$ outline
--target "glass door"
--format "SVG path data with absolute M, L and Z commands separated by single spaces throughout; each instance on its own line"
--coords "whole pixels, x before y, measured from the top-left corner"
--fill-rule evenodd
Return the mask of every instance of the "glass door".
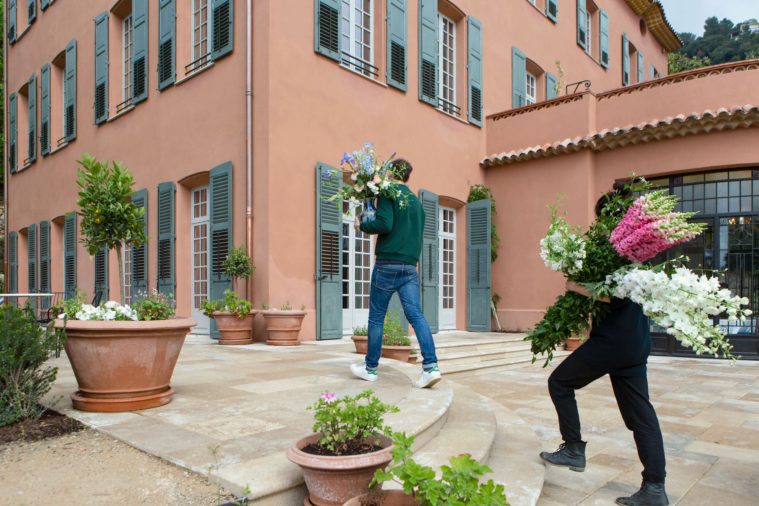
M 354 228 L 354 221 L 355 211 L 351 211 L 345 206 L 342 227 L 341 253 L 342 257 L 342 285 L 343 335 L 351 335 L 355 327 L 366 327 L 368 322 L 370 284 L 371 286 L 371 270 L 373 266 L 373 242 L 370 236 Z
M 209 335 L 210 331 L 210 319 L 202 312 L 202 304 L 208 299 L 210 282 L 209 227 L 208 187 L 194 189 L 192 194 L 191 213 L 192 269 L 192 316 L 198 324 L 193 328 L 193 333 Z

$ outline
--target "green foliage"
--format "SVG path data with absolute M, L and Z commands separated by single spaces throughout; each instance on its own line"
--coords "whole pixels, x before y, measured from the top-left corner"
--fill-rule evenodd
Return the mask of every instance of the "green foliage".
M 139 299 L 133 306 L 137 313 L 139 320 L 143 321 L 166 320 L 175 314 L 175 302 L 173 298 L 168 297 L 164 294 L 156 290 L 152 290 L 149 294 Z
M 222 267 L 225 273 L 234 279 L 241 278 L 246 279 L 254 273 L 255 269 L 251 264 L 251 260 L 244 247 L 236 247 L 231 249 L 230 253 L 226 257 L 222 264 Z
M 280 308 L 280 310 L 285 311 L 291 311 L 292 309 L 292 307 L 289 302 L 285 302 Z
M 358 326 L 360 327 L 355 327 L 353 330 L 353 335 L 356 336 L 368 336 L 368 327 L 364 326 Z
M 668 73 L 673 74 L 686 71 L 704 67 L 711 65 L 712 63 L 709 57 L 689 57 L 686 55 L 679 53 L 668 53 Z
M 58 368 L 45 366 L 46 361 L 60 348 L 60 334 L 52 328 L 52 324 L 45 328 L 40 326 L 31 308 L 21 309 L 5 304 L 0 309 L 0 426 L 4 426 L 26 418 L 36 419 L 43 414 L 45 408 L 40 405 L 40 400 L 48 393 L 56 378 Z
M 392 346 L 411 346 L 411 341 L 406 330 L 402 327 L 398 316 L 394 314 L 386 314 L 386 315 L 383 327 L 383 345 Z
M 475 504 L 479 506 L 509 506 L 503 485 L 497 484 L 490 480 L 480 484 L 480 478 L 487 473 L 492 472 L 491 468 L 477 461 L 467 454 L 450 457 L 447 465 L 440 466 L 440 479 L 433 468 L 419 464 L 411 458 L 414 436 L 408 436 L 404 433 L 393 433 L 394 447 L 392 451 L 393 462 L 384 470 L 380 469 L 376 470 L 371 486 L 393 480 L 402 484 L 405 493 L 413 495 L 419 502 L 421 506 L 462 506 Z
M 61 314 L 65 314 L 67 319 L 76 319 L 75 315 L 82 309 L 82 305 L 86 303 L 86 294 L 81 289 L 77 288 L 74 297 L 64 300 L 60 305 L 54 306 L 51 310 L 52 314 L 56 317 Z
M 384 414 L 400 411 L 397 407 L 382 403 L 380 399 L 376 397 L 370 388 L 355 396 L 344 396 L 339 398 L 334 394 L 327 392 L 323 393 L 315 404 L 307 408 L 314 411 L 313 432 L 322 433 L 317 445 L 335 455 L 365 453 L 373 451 L 373 446 L 379 443 L 377 436 L 384 432 L 389 432 L 389 428 L 384 425 Z
M 496 203 L 491 190 L 487 187 L 483 185 L 471 185 L 467 202 L 470 203 L 481 200 L 490 199 L 491 203 L 491 262 L 494 262 L 498 256 L 498 249 L 500 242 L 500 238 L 497 232 L 495 221 L 496 209 Z
M 675 71 L 679 71 L 715 64 L 751 59 L 759 57 L 759 33 L 751 33 L 748 26 L 757 20 L 748 20 L 735 24 L 729 19 L 720 20 L 716 17 L 711 17 L 705 20 L 703 35 L 699 36 L 689 33 L 683 33 L 679 34 L 684 46 L 677 53 L 690 59 L 681 61 L 692 66 L 687 68 L 675 66 Z M 669 73 L 673 73 L 671 65 Z
M 244 299 L 238 298 L 234 291 L 226 289 L 224 298 L 213 300 L 207 300 L 203 302 L 202 309 L 205 315 L 212 318 L 215 311 L 222 311 L 234 313 L 238 318 L 243 318 L 249 314 L 251 310 L 251 303 Z

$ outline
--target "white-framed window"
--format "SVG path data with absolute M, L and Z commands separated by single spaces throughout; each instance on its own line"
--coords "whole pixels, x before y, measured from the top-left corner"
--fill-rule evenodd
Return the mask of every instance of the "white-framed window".
M 369 293 L 371 285 L 372 251 L 371 236 L 359 230 L 355 230 L 352 218 L 357 210 L 351 210 L 347 202 L 342 206 L 349 212 L 350 220 L 344 219 L 342 226 L 342 242 L 341 249 L 343 264 L 342 281 L 343 285 L 343 310 L 369 310 Z
M 585 50 L 587 54 L 591 56 L 593 55 L 592 42 L 593 38 L 592 37 L 592 30 L 594 14 L 588 9 L 586 16 L 586 46 Z
M 342 22 L 341 47 L 343 55 L 343 65 L 369 76 L 377 76 L 376 69 L 373 65 L 373 18 L 374 0 L 342 0 L 341 9 Z
M 123 91 L 122 100 L 126 101 L 132 97 L 132 68 L 133 46 L 133 34 L 132 15 L 122 18 L 122 58 L 123 66 L 122 70 L 123 82 Z
M 210 24 L 208 18 L 208 0 L 192 0 L 193 4 L 192 17 L 191 41 L 193 53 L 192 61 L 198 63 L 193 67 L 204 64 L 207 58 L 204 58 L 210 53 L 209 42 L 209 34 Z
M 527 105 L 536 103 L 537 99 L 537 80 L 535 76 L 527 71 L 526 76 L 526 95 L 525 100 Z
M 439 28 L 438 32 L 439 40 L 439 60 L 440 78 L 438 94 L 441 100 L 440 108 L 449 113 L 454 113 L 456 102 L 456 27 L 454 22 L 450 19 L 442 14 L 438 14 L 439 22 Z
M 444 330 L 456 329 L 456 212 L 453 208 L 439 207 L 439 214 L 439 292 L 439 329 Z
M 124 291 L 125 299 L 122 304 L 130 305 L 132 301 L 132 247 L 126 244 L 122 244 L 122 260 L 124 279 Z
M 192 238 L 192 285 L 193 309 L 200 310 L 203 304 L 209 297 L 210 262 L 209 241 L 209 229 L 208 186 L 195 188 L 192 193 L 192 212 L 191 216 Z

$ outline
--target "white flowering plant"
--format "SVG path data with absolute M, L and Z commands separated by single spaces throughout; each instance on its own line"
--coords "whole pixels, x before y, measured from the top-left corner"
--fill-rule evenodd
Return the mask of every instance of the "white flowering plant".
M 551 222 L 547 234 L 540 242 L 540 255 L 546 266 L 553 271 L 561 272 L 569 276 L 579 273 L 583 266 L 583 262 L 586 257 L 586 240 L 579 234 L 581 227 L 572 227 L 568 224 L 564 215 L 559 215 L 557 206 L 550 206 L 551 212 Z
M 114 301 L 108 301 L 98 306 L 94 306 L 89 304 L 83 304 L 75 314 L 75 320 L 91 321 L 93 320 L 102 321 L 138 321 L 138 316 L 137 311 L 128 305 L 122 305 Z M 64 319 L 67 314 L 63 313 L 57 317 Z

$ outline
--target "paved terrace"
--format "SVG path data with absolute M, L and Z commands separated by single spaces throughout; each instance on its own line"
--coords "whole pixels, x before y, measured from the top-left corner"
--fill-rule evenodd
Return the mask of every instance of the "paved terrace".
M 294 441 L 310 432 L 311 414 L 306 409 L 324 389 L 341 394 L 357 393 L 370 385 L 350 378 L 348 364 L 357 359 L 350 341 L 306 344 L 295 348 L 274 348 L 259 344 L 224 348 L 205 339 L 189 336 L 171 382 L 177 391 L 172 403 L 164 407 L 132 413 L 108 414 L 86 413 L 72 410 L 68 395 L 77 386 L 65 356 L 55 362 L 61 369 L 50 399 L 63 395 L 54 407 L 92 427 L 175 464 L 215 478 L 236 494 L 248 485 L 254 504 L 286 506 L 300 504 L 305 493 L 298 468 L 287 461 L 285 451 Z M 536 454 L 541 448 L 554 449 L 559 440 L 554 413 L 545 385 L 550 370 L 535 366 L 445 380 L 433 389 L 422 391 L 410 387 L 419 370 L 418 366 L 383 360 L 381 379 L 371 386 L 385 402 L 397 404 L 402 412 L 387 418 L 395 429 L 417 434 L 418 461 L 439 466 L 450 455 L 467 452 L 493 466 L 495 479 L 504 483 L 512 505 L 612 504 L 614 497 L 636 491 L 640 470 L 631 435 L 623 426 L 608 381 L 603 379 L 579 395 L 589 454 L 589 468 L 582 474 L 554 468 L 544 469 Z M 651 391 L 663 425 L 667 449 L 670 499 L 687 505 L 710 504 L 752 505 L 759 476 L 759 363 L 740 363 L 734 367 L 715 361 L 654 358 L 650 367 Z M 462 334 L 437 338 L 440 343 L 462 340 Z M 492 340 L 492 336 L 467 335 L 470 340 Z

